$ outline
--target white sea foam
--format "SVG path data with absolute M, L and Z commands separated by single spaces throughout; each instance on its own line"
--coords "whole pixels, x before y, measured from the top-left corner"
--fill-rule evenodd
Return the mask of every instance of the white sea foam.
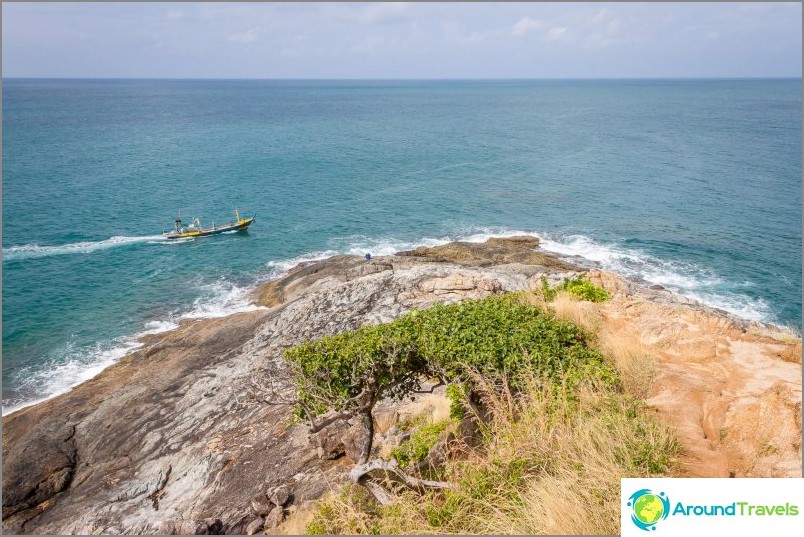
M 658 284 L 705 304 L 729 312 L 746 319 L 773 323 L 774 318 L 771 308 L 764 300 L 752 298 L 734 290 L 751 286 L 751 282 L 742 282 L 738 284 L 731 284 L 708 268 L 682 261 L 662 260 L 636 249 L 627 248 L 614 244 L 602 244 L 582 235 L 556 236 L 545 234 L 541 236 L 541 248 L 566 256 L 584 265 L 584 263 L 629 277 L 639 278 L 651 284 Z
M 299 264 L 322 260 L 344 252 L 333 250 L 327 250 L 325 251 L 318 251 L 306 253 L 292 258 L 268 261 L 266 264 L 269 270 L 262 280 L 266 281 L 275 279 L 280 277 Z
M 190 311 L 179 315 L 178 319 L 198 319 L 223 317 L 237 313 L 253 311 L 266 308 L 254 304 L 251 293 L 253 290 L 253 286 L 240 286 L 222 279 L 210 284 L 201 286 L 201 296 L 195 300 Z
M 10 247 L 2 249 L 3 261 L 20 260 L 56 255 L 60 255 L 90 253 L 95 251 L 127 245 L 135 243 L 154 241 L 158 240 L 165 241 L 161 235 L 135 237 L 119 236 L 114 236 L 104 240 L 72 243 L 61 245 L 40 245 L 36 243 Z
M 237 285 L 222 279 L 212 283 L 200 286 L 201 296 L 195 300 L 189 311 L 170 314 L 167 319 L 147 321 L 142 330 L 132 335 L 96 344 L 92 347 L 77 348 L 72 344 L 68 344 L 48 366 L 21 372 L 17 392 L 25 394 L 34 394 L 31 398 L 24 401 L 4 399 L 2 413 L 4 415 L 48 399 L 69 391 L 74 387 L 94 377 L 123 357 L 142 346 L 140 339 L 144 336 L 163 333 L 178 328 L 180 320 L 223 317 L 237 313 L 252 311 L 264 308 L 253 303 L 251 295 L 252 287 Z
M 34 394 L 33 398 L 22 401 L 13 401 L 3 400 L 2 416 L 20 409 L 33 405 L 69 391 L 76 386 L 94 377 L 124 357 L 142 346 L 140 337 L 161 333 L 174 329 L 179 326 L 171 321 L 151 321 L 144 324 L 143 330 L 133 335 L 98 343 L 89 348 L 78 348 L 72 343 L 68 343 L 49 364 L 22 371 L 16 376 L 20 379 L 17 391 L 21 393 Z
M 564 235 L 497 228 L 476 228 L 461 231 L 453 236 L 427 237 L 413 241 L 394 238 L 375 238 L 364 236 L 354 236 L 331 240 L 330 249 L 305 253 L 291 258 L 268 261 L 268 271 L 258 277 L 256 284 L 279 278 L 298 264 L 316 261 L 340 254 L 363 255 L 370 252 L 373 256 L 387 255 L 421 246 L 438 246 L 455 240 L 481 243 L 493 237 L 508 237 L 520 235 L 539 236 L 542 249 L 565 256 L 579 264 L 611 271 L 627 277 L 637 277 L 649 283 L 656 283 L 713 307 L 722 309 L 747 319 L 772 323 L 773 317 L 770 306 L 761 299 L 753 299 L 735 290 L 753 286 L 752 282 L 729 283 L 709 269 L 690 263 L 659 259 L 637 249 L 599 242 L 583 235 Z M 3 402 L 3 415 L 63 393 L 94 376 L 140 346 L 139 338 L 146 335 L 162 333 L 176 328 L 180 320 L 220 317 L 264 308 L 254 304 L 252 298 L 253 285 L 237 284 L 221 279 L 215 282 L 200 286 L 200 294 L 188 311 L 172 313 L 167 319 L 150 321 L 136 334 L 87 349 L 66 349 L 61 360 L 42 370 L 31 371 L 20 384 L 19 392 L 33 394 L 34 400 Z M 99 244 L 123 244 L 162 237 L 114 237 L 105 242 L 76 244 L 94 244 L 90 248 L 98 249 Z M 25 247 L 13 247 L 3 251 L 5 257 L 9 249 L 18 248 L 10 253 L 23 252 Z M 171 240 L 162 244 L 174 244 Z M 76 251 L 81 249 L 73 244 Z
M 465 229 L 451 236 L 427 237 L 412 241 L 393 238 L 375 238 L 364 236 L 354 236 L 331 240 L 332 249 L 304 254 L 290 259 L 271 261 L 266 265 L 271 269 L 262 281 L 279 278 L 300 263 L 320 260 L 337 254 L 364 255 L 390 255 L 402 250 L 409 250 L 421 246 L 438 246 L 454 241 L 482 243 L 490 238 L 528 235 L 540 237 L 542 249 L 565 256 L 579 265 L 607 270 L 629 277 L 640 279 L 651 284 L 658 284 L 710 306 L 729 312 L 746 319 L 772 323 L 774 319 L 771 308 L 764 300 L 751 298 L 735 290 L 755 285 L 751 282 L 729 283 L 710 269 L 686 262 L 659 259 L 640 250 L 619 245 L 602 243 L 580 234 L 560 235 L 528 230 L 484 227 Z
M 453 240 L 449 237 L 433 238 L 426 237 L 416 241 L 409 241 L 393 238 L 385 238 L 379 239 L 363 236 L 353 236 L 343 239 L 338 239 L 337 242 L 343 243 L 342 252 L 348 254 L 362 256 L 369 252 L 372 256 L 381 256 L 392 255 L 400 251 L 414 249 L 420 246 L 427 246 L 431 247 L 445 244 Z

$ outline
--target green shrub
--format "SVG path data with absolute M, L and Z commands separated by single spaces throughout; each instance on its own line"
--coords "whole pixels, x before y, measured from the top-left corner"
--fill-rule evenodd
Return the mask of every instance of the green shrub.
M 562 283 L 554 287 L 550 287 L 545 277 L 541 277 L 541 290 L 543 295 L 547 301 L 552 301 L 555 297 L 558 291 L 565 291 L 578 299 L 593 302 L 602 302 L 611 298 L 610 294 L 603 288 L 592 283 L 584 278 L 583 275 L 579 274 L 572 278 L 565 278 Z
M 421 426 L 411 435 L 410 439 L 404 442 L 390 453 L 395 457 L 400 467 L 404 469 L 412 463 L 422 462 L 429 452 L 436 443 L 440 434 L 453 422 L 450 420 L 443 420 L 433 424 L 426 424 Z
M 291 367 L 298 400 L 296 411 L 302 417 L 314 416 L 330 410 L 356 411 L 372 407 L 374 402 L 384 397 L 398 399 L 420 388 L 422 376 L 429 374 L 431 367 L 427 360 L 416 351 L 413 316 L 407 316 L 391 324 L 364 327 L 357 330 L 308 342 L 286 350 L 284 356 Z
M 447 386 L 445 390 L 445 395 L 450 401 L 450 416 L 452 419 L 459 420 L 463 419 L 465 414 L 464 409 L 464 403 L 468 395 L 462 383 L 454 383 Z
M 298 399 L 297 413 L 316 416 L 329 410 L 357 411 L 384 397 L 402 398 L 419 389 L 422 378 L 437 377 L 447 382 L 464 382 L 471 385 L 472 375 L 505 375 L 514 388 L 518 386 L 519 371 L 536 369 L 543 375 L 573 385 L 581 380 L 594 378 L 612 383 L 616 381 L 613 372 L 597 352 L 586 345 L 587 334 L 575 325 L 558 319 L 533 306 L 524 304 L 514 293 L 447 305 L 438 304 L 427 310 L 415 310 L 388 324 L 363 327 L 340 335 L 326 337 L 287 349 L 284 356 L 291 366 Z
M 571 279 L 567 279 L 560 285 L 560 289 L 565 290 L 577 298 L 593 302 L 602 302 L 607 300 L 611 297 L 606 290 L 584 279 L 582 275 L 578 275 Z

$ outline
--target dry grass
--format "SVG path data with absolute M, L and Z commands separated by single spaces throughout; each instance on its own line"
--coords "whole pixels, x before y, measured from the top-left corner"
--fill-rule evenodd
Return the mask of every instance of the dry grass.
M 599 337 L 599 345 L 601 352 L 616 368 L 626 391 L 643 400 L 648 394 L 657 371 L 657 361 L 651 354 L 648 348 L 644 345 L 634 336 L 611 332 L 604 332 Z
M 784 350 L 780 354 L 781 359 L 785 361 L 800 364 L 802 363 L 802 340 L 797 340 L 790 343 L 786 344 Z
M 313 506 L 309 505 L 305 507 L 289 513 L 281 525 L 275 530 L 275 534 L 280 535 L 302 535 L 306 533 L 307 526 L 312 522 L 314 517 L 317 512 Z
M 531 379 L 526 390 L 515 396 L 504 387 L 478 379 L 485 405 L 490 411 L 489 422 L 485 426 L 483 447 L 475 449 L 464 448 L 460 460 L 448 460 L 443 477 L 456 484 L 456 490 L 420 493 L 409 490 L 398 492 L 393 506 L 377 506 L 361 487 L 351 487 L 320 502 L 318 514 L 307 529 L 315 533 L 441 534 L 446 533 L 507 534 L 616 534 L 619 530 L 619 481 L 621 477 L 664 475 L 679 449 L 673 434 L 652 419 L 641 404 L 628 397 L 605 388 L 586 388 L 570 395 L 558 387 Z
M 539 289 L 532 289 L 534 290 L 524 291 L 519 294 L 520 300 L 525 304 L 531 306 L 541 309 L 544 309 L 548 302 L 542 293 Z
M 590 333 L 595 333 L 599 330 L 601 322 L 601 317 L 595 303 L 579 300 L 566 291 L 559 291 L 553 300 L 549 305 L 556 317 L 562 320 L 571 322 L 585 329 Z
M 407 401 L 398 405 L 399 420 L 403 421 L 406 420 L 410 421 L 419 418 L 421 422 L 430 424 L 437 423 L 449 418 L 451 401 L 444 394 L 444 389 L 442 387 L 431 394 L 420 394 L 412 401 Z

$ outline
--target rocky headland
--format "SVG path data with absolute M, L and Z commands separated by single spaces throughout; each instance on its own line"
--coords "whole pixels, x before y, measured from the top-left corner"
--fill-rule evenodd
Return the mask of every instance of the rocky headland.
M 611 300 L 591 306 L 587 316 L 602 340 L 629 340 L 656 359 L 656 370 L 645 388 L 645 399 L 663 421 L 675 428 L 684 451 L 676 474 L 689 477 L 801 477 L 801 341 L 794 334 L 774 327 L 739 319 L 658 287 L 653 288 L 609 273 L 581 269 L 537 248 L 539 240 L 530 236 L 418 249 L 369 260 L 345 255 L 297 266 L 286 275 L 255 290 L 255 301 L 262 309 L 218 319 L 186 321 L 174 331 L 145 338 L 143 347 L 70 392 L 3 417 L 3 529 L 5 533 L 60 534 L 239 534 L 282 531 L 285 517 L 345 482 L 356 457 L 351 423 L 338 423 L 312 435 L 307 426 L 292 419 L 283 349 L 304 341 L 394 319 L 414 308 L 539 287 L 543 277 L 554 284 L 581 271 L 612 294 Z M 397 419 L 405 409 L 386 403 L 384 419 Z

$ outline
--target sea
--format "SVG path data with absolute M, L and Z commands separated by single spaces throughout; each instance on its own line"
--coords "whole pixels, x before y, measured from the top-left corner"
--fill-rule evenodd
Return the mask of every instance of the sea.
M 491 236 L 536 234 L 545 248 L 586 264 L 662 286 L 748 319 L 800 329 L 802 316 L 802 79 L 644 80 L 280 80 L 2 79 L 2 405 L 4 414 L 64 392 L 93 376 L 138 346 L 138 337 L 174 329 L 182 319 L 216 317 L 257 308 L 249 294 L 257 284 L 279 277 L 297 263 L 341 253 L 378 255 L 456 240 L 483 241 Z M 186 221 L 198 217 L 203 225 L 231 221 L 235 210 L 257 216 L 249 232 L 173 242 L 161 238 L 179 212 Z

